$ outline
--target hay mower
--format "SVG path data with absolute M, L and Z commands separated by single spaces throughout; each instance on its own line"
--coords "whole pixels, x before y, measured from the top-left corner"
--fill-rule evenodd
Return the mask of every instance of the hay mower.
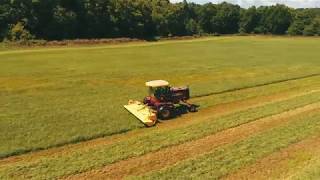
M 127 110 L 139 119 L 144 124 L 149 127 L 155 125 L 158 119 L 165 120 L 172 118 L 176 116 L 185 112 L 197 112 L 198 105 L 188 103 L 187 100 L 190 99 L 190 92 L 188 87 L 170 87 L 168 82 L 163 80 L 155 80 L 151 81 L 145 83 L 149 90 L 149 94 L 142 102 L 133 100 L 129 100 L 128 104 L 124 106 Z

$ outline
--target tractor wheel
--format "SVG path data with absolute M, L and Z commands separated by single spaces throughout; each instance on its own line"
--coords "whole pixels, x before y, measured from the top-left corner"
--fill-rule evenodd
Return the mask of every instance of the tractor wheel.
M 197 107 L 194 105 L 192 105 L 188 108 L 189 112 L 197 112 Z
M 169 108 L 165 107 L 161 107 L 158 113 L 159 118 L 165 120 L 166 120 L 172 117 L 172 112 Z

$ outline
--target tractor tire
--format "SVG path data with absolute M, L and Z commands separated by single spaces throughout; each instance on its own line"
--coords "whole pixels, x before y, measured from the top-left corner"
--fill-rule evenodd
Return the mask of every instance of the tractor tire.
M 165 120 L 170 119 L 172 117 L 172 113 L 171 109 L 170 109 L 166 107 L 161 107 L 158 113 L 158 115 L 160 119 Z
M 195 105 L 190 105 L 189 109 L 188 107 L 189 112 L 197 112 L 197 106 Z

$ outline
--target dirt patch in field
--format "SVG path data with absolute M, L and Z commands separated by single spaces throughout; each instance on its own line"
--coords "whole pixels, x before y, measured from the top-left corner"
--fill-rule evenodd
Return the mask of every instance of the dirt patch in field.
M 239 170 L 223 179 L 235 180 L 244 179 L 267 179 L 266 177 L 274 179 L 283 179 L 287 178 L 290 174 L 298 171 L 304 167 L 305 165 L 309 163 L 312 157 L 319 156 L 320 152 L 320 133 L 319 135 L 302 141 L 292 145 L 287 148 L 275 153 L 260 160 L 253 165 Z
M 320 112 L 320 103 L 316 103 L 299 108 L 276 115 L 260 119 L 250 123 L 233 128 L 231 128 L 213 135 L 208 136 L 200 139 L 184 143 L 179 145 L 166 148 L 156 152 L 149 153 L 145 155 L 121 161 L 107 166 L 101 169 L 95 170 L 72 176 L 65 178 L 68 179 L 121 179 L 130 175 L 141 175 L 151 171 L 159 170 L 165 167 L 173 165 L 178 162 L 187 159 L 212 151 L 216 147 L 223 145 L 237 142 L 246 138 L 254 134 L 260 133 L 264 131 L 289 121 L 293 116 L 302 115 L 315 111 Z
M 200 110 L 198 113 L 188 114 L 185 115 L 180 118 L 170 121 L 166 121 L 162 123 L 158 123 L 156 127 L 143 129 L 138 129 L 125 133 L 87 141 L 74 144 L 67 145 L 60 147 L 52 148 L 45 150 L 10 157 L 0 160 L 0 167 L 8 165 L 13 163 L 17 163 L 23 161 L 30 161 L 39 159 L 43 157 L 47 157 L 60 156 L 66 154 L 71 153 L 79 149 L 83 150 L 95 148 L 99 146 L 111 144 L 134 137 L 147 133 L 156 129 L 172 129 L 190 125 L 194 123 L 198 123 L 216 118 L 220 116 L 226 115 L 250 108 L 254 108 L 268 104 L 285 100 L 313 93 L 320 90 L 314 90 L 301 93 L 297 93 L 293 91 L 289 92 L 284 92 L 266 96 L 261 96 L 218 105 L 208 108 Z

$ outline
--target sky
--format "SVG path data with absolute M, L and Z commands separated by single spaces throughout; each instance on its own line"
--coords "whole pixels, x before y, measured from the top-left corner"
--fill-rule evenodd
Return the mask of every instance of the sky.
M 281 4 L 285 4 L 290 7 L 297 8 L 306 8 L 319 7 L 320 9 L 320 0 L 186 0 L 189 2 L 194 2 L 199 4 L 208 3 L 206 2 L 219 3 L 225 1 L 233 4 L 237 4 L 245 8 L 255 5 L 255 6 L 268 5 L 273 5 L 278 3 Z M 182 0 L 169 0 L 172 2 L 180 2 L 184 0 Z

